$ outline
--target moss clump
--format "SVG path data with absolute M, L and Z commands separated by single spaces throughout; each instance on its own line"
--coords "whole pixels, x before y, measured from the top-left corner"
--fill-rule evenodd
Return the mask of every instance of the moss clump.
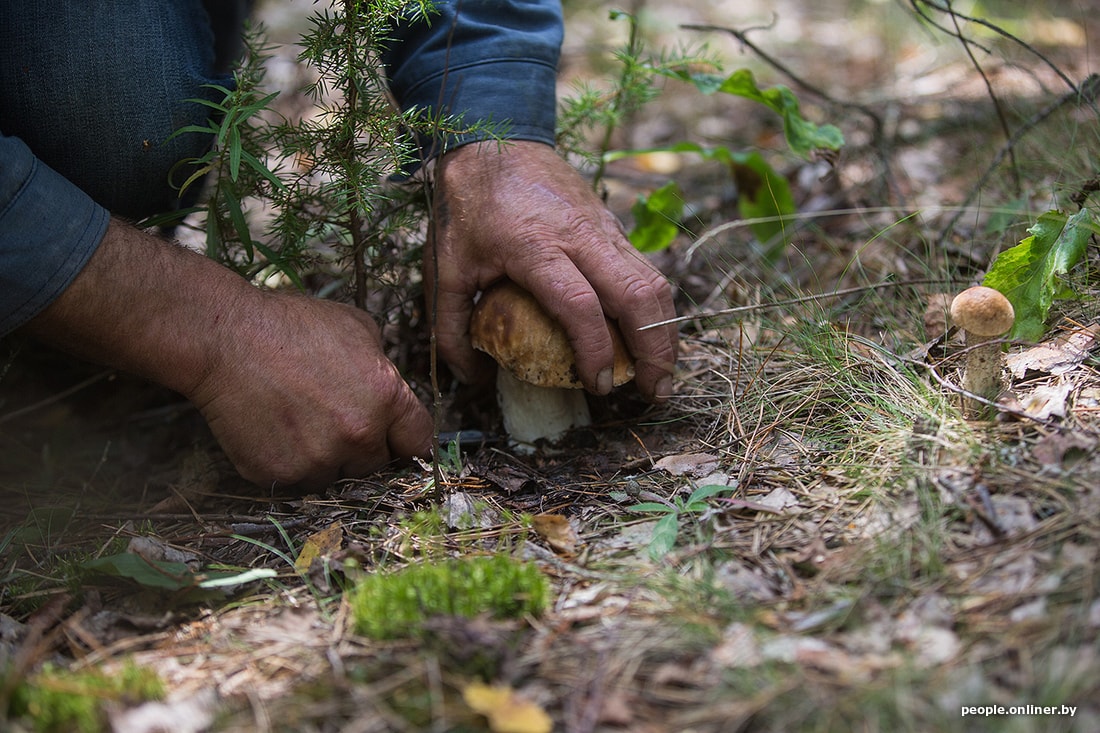
M 519 562 L 506 554 L 455 559 L 411 566 L 391 574 L 379 574 L 366 577 L 351 591 L 350 602 L 357 632 L 377 639 L 388 639 L 420 635 L 424 620 L 434 616 L 447 615 L 471 618 L 483 614 L 499 619 L 541 613 L 546 606 L 549 595 L 549 583 L 535 564 Z
M 117 673 L 111 674 L 95 669 L 71 671 L 46 663 L 38 672 L 19 683 L 13 690 L 9 712 L 12 718 L 24 720 L 42 733 L 68 732 L 93 733 L 106 729 L 105 703 L 134 704 L 144 701 L 164 698 L 164 685 L 155 673 L 128 661 Z

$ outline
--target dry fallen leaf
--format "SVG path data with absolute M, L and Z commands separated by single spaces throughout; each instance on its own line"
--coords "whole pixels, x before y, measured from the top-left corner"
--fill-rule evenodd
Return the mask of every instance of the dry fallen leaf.
M 556 514 L 537 514 L 532 519 L 533 526 L 537 534 L 547 542 L 554 551 L 564 555 L 571 556 L 575 554 L 579 539 L 576 532 L 570 524 L 566 517 Z
M 334 554 L 341 547 L 343 539 L 343 530 L 342 523 L 338 521 L 311 535 L 306 539 L 294 565 L 296 571 L 300 573 L 308 572 L 311 565 L 315 559 Z
M 157 733 L 170 730 L 176 733 L 198 733 L 208 729 L 216 720 L 218 703 L 217 694 L 211 687 L 189 695 L 171 696 L 166 701 L 150 701 L 132 708 L 122 709 L 107 708 L 112 731 L 116 733 Z
M 182 563 L 197 571 L 202 564 L 197 554 L 171 546 L 159 538 L 148 536 L 136 536 L 131 538 L 127 546 L 127 552 L 138 555 L 151 563 L 165 562 Z
M 1100 325 L 1093 325 L 1054 338 L 1019 353 L 1008 355 L 1006 362 L 1014 377 L 1022 380 L 1029 371 L 1050 374 L 1055 376 L 1067 373 L 1077 367 L 1089 354 L 1100 338 Z
M 490 729 L 496 733 L 549 733 L 552 729 L 552 721 L 545 711 L 535 703 L 523 697 L 507 685 L 487 685 L 477 682 L 472 682 L 463 689 L 463 699 L 470 708 L 488 719 Z
M 1059 417 L 1065 417 L 1070 392 L 1074 389 L 1074 385 L 1068 382 L 1064 382 L 1060 384 L 1039 386 L 1020 400 L 1022 410 L 1029 416 L 1038 420 L 1045 420 L 1054 416 Z
M 703 476 L 712 472 L 718 467 L 719 457 L 705 453 L 687 453 L 682 454 L 666 456 L 656 461 L 655 467 L 663 470 L 672 475 L 682 475 Z
M 789 509 L 800 508 L 798 500 L 794 494 L 784 487 L 777 487 L 756 502 L 767 511 L 769 508 L 777 513 L 781 513 Z
M 1032 452 L 1032 457 L 1044 467 L 1060 467 L 1074 464 L 1091 454 L 1097 447 L 1097 439 L 1080 432 L 1052 432 L 1037 439 Z

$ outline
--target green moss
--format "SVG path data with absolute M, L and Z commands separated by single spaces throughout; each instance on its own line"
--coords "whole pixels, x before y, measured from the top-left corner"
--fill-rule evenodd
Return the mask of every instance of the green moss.
M 370 637 L 384 639 L 419 635 L 424 619 L 439 615 L 474 617 L 485 613 L 494 618 L 512 618 L 541 613 L 546 606 L 549 595 L 549 584 L 536 565 L 520 562 L 505 554 L 454 559 L 411 566 L 391 574 L 379 574 L 366 577 L 351 591 L 350 600 L 356 631 Z
M 163 698 L 165 691 L 162 682 L 155 673 L 128 661 L 115 673 L 109 674 L 97 669 L 70 671 L 51 664 L 44 665 L 41 670 L 19 683 L 14 689 L 10 704 L 10 713 L 13 718 L 22 719 L 31 724 L 34 730 L 44 733 L 76 731 L 83 733 L 94 733 L 106 729 L 104 704 L 110 702 L 129 704 Z

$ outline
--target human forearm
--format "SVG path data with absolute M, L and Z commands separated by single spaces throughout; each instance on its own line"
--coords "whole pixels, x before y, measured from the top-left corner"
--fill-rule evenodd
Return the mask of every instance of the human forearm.
M 364 475 L 394 458 L 428 453 L 433 426 L 428 414 L 382 351 L 378 330 L 367 314 L 347 306 L 304 296 L 261 291 L 213 261 L 114 221 L 95 255 L 64 294 L 26 326 L 26 332 L 76 354 L 149 378 L 184 394 L 202 411 L 214 434 L 243 477 L 263 486 L 275 482 L 320 486 L 337 478 Z
M 243 310 L 244 301 L 259 296 L 246 281 L 206 258 L 112 219 L 100 246 L 72 284 L 54 302 L 25 326 L 24 332 L 81 357 L 143 376 L 189 396 L 217 359 L 214 344 L 227 321 Z

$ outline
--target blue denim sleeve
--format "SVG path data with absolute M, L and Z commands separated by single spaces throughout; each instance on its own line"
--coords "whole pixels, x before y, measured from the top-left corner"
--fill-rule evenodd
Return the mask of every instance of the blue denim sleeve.
M 503 125 L 505 138 L 554 143 L 556 102 L 556 72 L 564 30 L 560 0 L 439 0 L 427 22 L 404 23 L 395 30 L 394 41 L 382 53 L 392 93 L 404 109 L 418 108 L 459 117 L 465 127 L 479 121 Z M 485 132 L 450 135 L 436 142 L 436 150 L 426 148 L 433 141 L 421 141 L 428 154 L 490 136 Z
M 19 138 L 0 135 L 0 335 L 10 332 L 38 314 L 65 290 L 91 257 L 105 234 L 109 220 L 108 212 L 75 186 L 36 158 Z

